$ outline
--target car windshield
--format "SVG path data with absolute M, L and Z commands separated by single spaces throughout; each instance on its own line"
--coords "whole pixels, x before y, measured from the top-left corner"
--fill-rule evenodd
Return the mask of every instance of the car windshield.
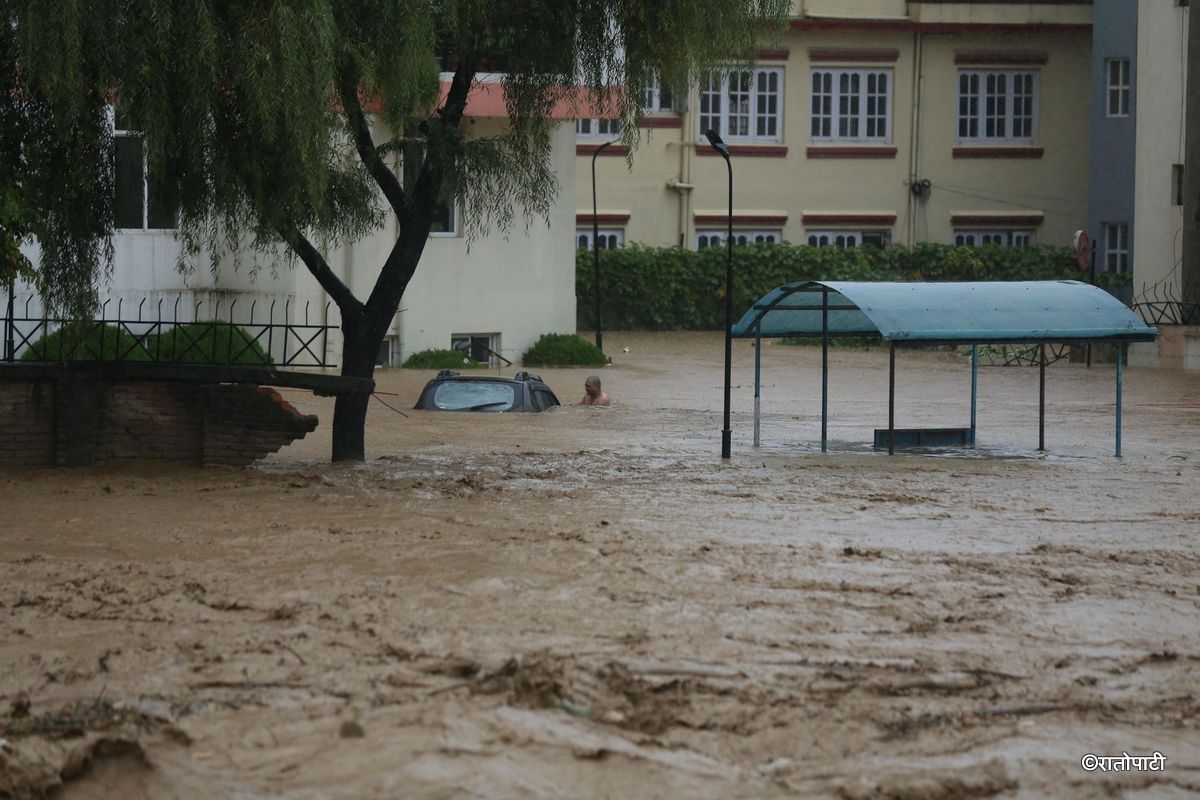
M 500 411 L 511 410 L 515 404 L 516 396 L 513 385 L 507 383 L 483 381 L 445 381 L 437 386 L 434 393 L 433 403 L 436 408 L 444 410 L 467 410 Z

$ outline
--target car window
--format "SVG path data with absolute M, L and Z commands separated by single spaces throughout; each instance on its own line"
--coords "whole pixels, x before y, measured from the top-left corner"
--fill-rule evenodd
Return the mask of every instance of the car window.
M 533 389 L 534 404 L 537 410 L 542 411 L 559 404 L 558 400 L 550 391 L 543 389 Z
M 434 392 L 433 404 L 436 408 L 444 410 L 473 410 L 504 411 L 513 409 L 516 397 L 512 384 L 481 381 L 446 381 L 438 385 Z

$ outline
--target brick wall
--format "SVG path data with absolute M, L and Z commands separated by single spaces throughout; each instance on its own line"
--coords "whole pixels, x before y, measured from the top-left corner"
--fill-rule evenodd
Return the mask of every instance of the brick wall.
M 0 383 L 0 466 L 25 467 L 51 466 L 55 459 L 54 436 L 55 407 L 53 382 L 29 380 L 11 383 Z
M 237 465 L 248 464 L 313 431 L 318 423 L 315 415 L 303 415 L 271 388 L 241 385 L 226 385 L 213 388 L 207 395 L 204 411 L 204 433 L 202 445 L 202 463 Z
M 56 380 L 22 379 L 0 382 L 0 467 L 106 465 L 135 460 L 198 464 L 247 465 L 314 431 L 318 418 L 301 414 L 272 389 L 253 385 L 196 383 L 183 381 L 105 380 L 69 375 Z

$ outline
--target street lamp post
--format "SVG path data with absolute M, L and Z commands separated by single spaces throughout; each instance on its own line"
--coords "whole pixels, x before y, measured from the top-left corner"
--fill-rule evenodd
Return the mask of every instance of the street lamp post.
M 597 348 L 603 351 L 602 325 L 601 314 L 601 280 L 599 250 L 597 193 L 596 182 L 596 157 L 605 149 L 619 140 L 610 140 L 600 145 L 593 153 L 591 165 L 593 189 L 593 233 L 592 246 L 594 261 L 594 305 L 596 327 L 595 334 L 595 343 Z
M 724 389 L 724 410 L 721 459 L 729 459 L 731 455 L 731 426 L 730 421 L 731 391 L 732 331 L 733 259 L 733 175 L 729 149 L 715 130 L 708 130 L 705 134 L 712 147 L 724 158 L 728 172 L 728 219 L 727 242 L 727 260 L 725 296 Z

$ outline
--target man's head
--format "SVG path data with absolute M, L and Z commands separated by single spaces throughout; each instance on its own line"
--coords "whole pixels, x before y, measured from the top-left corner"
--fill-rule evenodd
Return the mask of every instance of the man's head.
M 590 397 L 598 397 L 601 393 L 601 381 L 599 377 L 593 375 L 585 379 L 585 393 Z

